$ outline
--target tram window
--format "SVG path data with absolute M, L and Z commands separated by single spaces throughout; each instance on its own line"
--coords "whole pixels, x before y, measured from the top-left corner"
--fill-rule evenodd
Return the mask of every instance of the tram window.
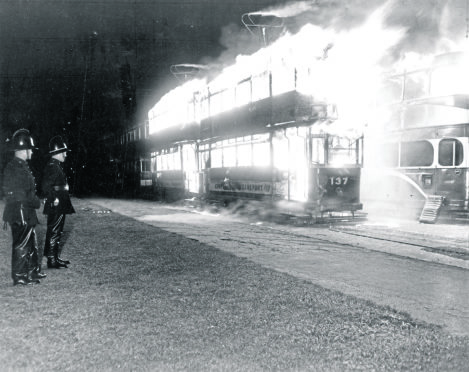
M 264 142 L 269 140 L 269 134 L 257 134 L 252 136 L 252 141 L 255 142 Z
M 226 167 L 232 167 L 236 166 L 236 147 L 234 146 L 228 146 L 223 149 L 223 166 Z
M 238 166 L 251 166 L 252 164 L 252 147 L 251 143 L 245 143 L 247 144 L 238 145 Z
M 171 162 L 171 167 L 170 169 L 176 170 L 180 170 L 182 169 L 181 158 L 181 154 L 179 150 L 177 151 L 172 153 Z
M 256 166 L 268 166 L 270 163 L 270 144 L 267 142 L 264 142 L 260 143 L 253 143 L 253 165 Z
M 324 164 L 325 161 L 324 156 L 325 152 L 324 147 L 324 138 L 313 138 L 312 141 L 312 162 L 316 164 Z
M 440 141 L 438 149 L 438 161 L 441 166 L 457 166 L 461 164 L 463 160 L 463 147 L 461 142 L 455 139 L 444 139 Z
M 329 152 L 328 156 L 329 164 L 336 164 L 334 165 L 343 164 L 356 164 L 356 156 L 355 147 L 356 141 L 352 140 L 335 136 L 330 136 L 328 139 L 328 148 Z
M 287 92 L 295 90 L 295 76 L 294 69 L 285 67 L 272 72 L 272 94 L 273 96 L 281 94 Z
M 199 108 L 201 109 L 199 111 L 200 115 L 200 119 L 204 119 L 208 117 L 209 117 L 209 101 L 208 97 L 203 97 L 201 100 Z
M 157 155 L 156 160 L 156 170 L 159 171 L 163 170 L 164 169 L 163 166 L 163 156 L 161 155 Z
M 242 82 L 236 87 L 236 106 L 241 106 L 247 104 L 252 101 L 251 100 L 251 80 L 247 80 Z
M 202 111 L 200 98 L 198 93 L 194 93 L 194 99 L 191 104 L 193 115 L 193 117 L 194 121 L 198 122 L 201 120 L 202 116 Z
M 226 89 L 215 93 L 210 96 L 210 114 L 215 115 L 228 110 L 235 106 L 235 98 L 234 100 L 235 95 L 233 89 Z
M 151 170 L 152 172 L 156 172 L 157 171 L 157 167 L 158 155 L 157 157 L 156 153 L 152 153 L 151 156 Z
M 433 146 L 430 142 L 426 141 L 415 141 L 411 142 L 405 142 L 401 143 L 401 156 L 400 167 L 406 167 L 430 166 L 433 164 L 434 152 Z
M 223 152 L 221 148 L 216 148 L 211 150 L 211 167 L 215 168 L 219 167 L 223 167 Z
M 199 157 L 198 155 L 199 163 L 199 169 L 203 169 L 210 168 L 211 166 L 211 161 L 210 154 L 208 150 L 202 150 L 199 146 Z
M 252 77 L 252 101 L 256 101 L 269 97 L 270 94 L 269 89 L 269 74 L 266 72 L 262 73 L 262 74 L 255 76 Z
M 141 171 L 143 172 L 147 172 L 151 171 L 150 162 L 150 160 L 148 159 L 141 159 Z
M 219 92 L 212 94 L 210 97 L 210 113 L 211 115 L 215 115 L 222 111 L 222 99 L 221 92 Z

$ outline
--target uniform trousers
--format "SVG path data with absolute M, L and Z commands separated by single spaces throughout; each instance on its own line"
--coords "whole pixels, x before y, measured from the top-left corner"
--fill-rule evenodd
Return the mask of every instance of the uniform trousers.
M 61 238 L 63 232 L 65 221 L 65 214 L 49 214 L 47 218 L 47 229 L 44 250 L 44 255 L 47 257 L 53 257 L 58 258 L 61 252 L 59 247 Z
M 19 279 L 30 279 L 33 271 L 40 271 L 40 265 L 39 256 L 43 252 L 39 252 L 36 235 L 35 226 L 31 226 L 26 224 L 13 223 L 11 226 L 12 236 L 12 278 L 15 282 Z

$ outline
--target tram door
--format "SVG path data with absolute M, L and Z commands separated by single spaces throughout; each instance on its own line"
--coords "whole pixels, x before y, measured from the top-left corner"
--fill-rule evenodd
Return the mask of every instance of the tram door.
M 286 200 L 297 201 L 306 201 L 308 196 L 308 169 L 306 136 L 303 128 L 289 128 L 280 131 L 276 131 L 272 137 L 273 155 L 273 166 L 279 170 L 287 179 L 283 192 Z
M 468 165 L 467 153 L 469 148 L 468 141 L 468 137 L 462 138 L 444 138 L 440 140 L 434 141 L 435 151 L 437 155 L 437 167 L 433 169 L 434 174 L 430 176 L 422 174 L 421 181 L 425 190 L 433 189 L 435 194 L 444 195 L 448 199 L 461 206 L 464 206 L 464 201 L 468 199 L 467 179 L 468 177 L 467 169 Z
M 182 152 L 181 152 L 184 174 L 185 190 L 192 194 L 197 194 L 200 190 L 200 174 L 198 170 L 197 155 L 197 144 L 184 144 L 182 147 Z

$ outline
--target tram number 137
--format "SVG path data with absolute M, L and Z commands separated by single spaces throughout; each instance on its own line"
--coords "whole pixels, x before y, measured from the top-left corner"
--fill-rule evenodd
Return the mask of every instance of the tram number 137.
M 329 182 L 331 186 L 342 186 L 347 184 L 349 179 L 349 177 L 342 177 L 338 176 L 336 177 L 329 177 Z

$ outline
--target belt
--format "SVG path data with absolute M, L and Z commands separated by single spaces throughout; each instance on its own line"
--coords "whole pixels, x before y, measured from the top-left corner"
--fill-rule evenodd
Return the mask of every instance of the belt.
M 69 187 L 67 183 L 66 185 L 54 186 L 53 187 L 55 191 L 68 191 L 69 189 Z

